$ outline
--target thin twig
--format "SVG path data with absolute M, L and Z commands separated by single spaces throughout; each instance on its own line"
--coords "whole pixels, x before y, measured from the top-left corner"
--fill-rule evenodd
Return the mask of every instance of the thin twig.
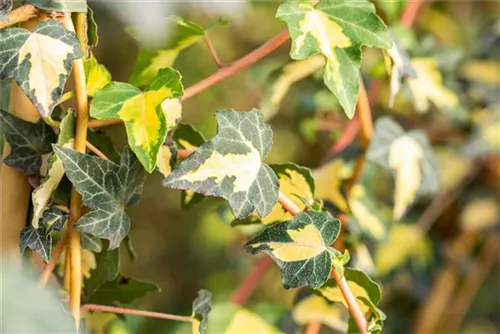
M 70 303 L 69 308 L 75 320 L 77 328 L 80 322 L 80 310 L 82 283 L 81 254 L 80 233 L 73 227 L 81 216 L 82 212 L 82 202 L 81 195 L 72 186 L 70 197 L 70 211 L 68 228 L 70 229 L 69 241 L 70 275 Z M 75 92 L 77 105 L 76 118 L 76 127 L 74 143 L 74 149 L 80 152 L 85 153 L 86 148 L 89 113 L 88 96 L 86 86 L 86 82 L 83 59 L 79 58 L 73 62 L 73 74 L 75 85 Z M 63 19 L 63 23 L 66 29 L 71 31 L 75 31 L 80 41 L 85 40 L 87 33 L 87 18 L 85 13 L 76 13 L 76 32 L 70 15 L 66 14 Z M 65 267 L 69 264 L 65 262 Z
M 367 334 L 367 321 L 361 310 L 360 306 L 357 302 L 355 297 L 350 288 L 345 277 L 341 277 L 337 271 L 333 266 L 332 270 L 332 274 L 337 283 L 346 302 L 348 306 L 349 311 L 359 329 L 361 334 Z M 295 216 L 301 212 L 300 208 L 293 203 L 287 196 L 280 192 L 278 198 L 278 202 L 290 213 Z
M 186 89 L 182 98 L 182 102 L 204 91 L 214 85 L 250 66 L 270 53 L 286 42 L 289 38 L 288 30 L 284 30 L 253 51 L 247 54 L 231 64 L 218 70 L 218 71 L 190 87 Z M 113 119 L 109 120 L 94 120 L 90 121 L 89 125 L 91 128 L 95 128 L 117 124 L 121 124 L 121 120 L 117 119 Z
M 26 21 L 27 21 L 37 16 L 40 11 L 32 5 L 28 4 L 23 6 L 22 6 L 11 11 L 8 15 L 8 20 L 0 22 L 0 29 Z
M 482 163 L 476 160 L 471 163 L 470 169 L 468 172 L 456 186 L 446 191 L 442 192 L 437 196 L 433 200 L 415 223 L 421 227 L 423 231 L 427 232 L 433 225 L 441 215 L 457 198 L 467 186 L 478 174 L 482 167 Z
M 471 266 L 462 282 L 449 305 L 450 305 L 446 319 L 448 319 L 445 325 L 446 331 L 450 333 L 457 333 L 459 328 L 465 317 L 474 299 L 491 269 L 498 258 L 500 243 L 498 235 L 494 234 L 487 237 L 486 242 L 477 258 Z
M 351 143 L 352 143 L 360 129 L 360 124 L 358 115 L 355 115 L 353 119 L 347 123 L 341 136 L 331 147 L 325 156 L 322 162 L 325 163 L 330 159 L 336 155 L 341 152 Z
M 92 311 L 112 313 L 128 315 L 140 316 L 144 317 L 161 319 L 168 320 L 172 320 L 182 322 L 192 322 L 192 318 L 189 316 L 182 316 L 170 314 L 155 312 L 132 309 L 128 309 L 124 308 L 110 306 L 93 304 L 85 304 L 81 306 L 81 311 Z
M 245 278 L 241 283 L 233 294 L 231 300 L 234 304 L 238 305 L 242 305 L 246 301 L 253 291 L 257 285 L 257 284 L 271 266 L 273 262 L 271 258 L 266 256 L 257 261 L 253 269 Z
M 97 156 L 103 159 L 108 160 L 109 160 L 103 152 L 101 151 L 91 143 L 88 141 L 86 141 L 86 147 Z
M 319 334 L 320 332 L 321 327 L 321 323 L 319 322 L 309 322 L 311 323 L 307 324 L 305 331 L 305 334 Z
M 66 229 L 63 235 L 56 244 L 53 248 L 49 262 L 45 266 L 40 276 L 38 283 L 39 287 L 44 287 L 47 283 L 51 276 L 54 269 L 58 262 L 69 239 L 69 228 Z
M 418 12 L 424 1 L 422 0 L 410 0 L 403 13 L 400 19 L 400 23 L 404 26 L 408 28 L 412 27 L 416 19 Z
M 224 67 L 224 65 L 220 59 L 213 45 L 209 36 L 207 35 L 205 35 L 205 39 L 204 37 L 205 42 L 214 61 L 214 62 L 219 69 Z

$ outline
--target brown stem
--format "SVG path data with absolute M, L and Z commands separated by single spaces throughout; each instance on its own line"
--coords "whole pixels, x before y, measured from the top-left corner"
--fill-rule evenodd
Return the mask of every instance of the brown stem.
M 266 256 L 257 261 L 253 269 L 245 278 L 238 287 L 232 296 L 231 300 L 234 304 L 238 305 L 242 305 L 246 301 L 253 291 L 256 288 L 257 284 L 271 266 L 273 262 L 271 258 Z
M 117 307 L 102 305 L 90 304 L 86 304 L 81 306 L 81 311 L 92 311 L 114 313 L 119 314 L 139 316 L 153 318 L 178 321 L 191 323 L 193 319 L 189 316 L 182 316 L 163 313 L 147 311 L 133 309 L 129 309 Z
M 362 312 L 360 307 L 356 300 L 356 299 L 349 286 L 345 277 L 341 277 L 337 271 L 333 266 L 332 270 L 332 274 L 337 283 L 346 302 L 348 306 L 349 311 L 351 315 L 355 321 L 361 334 L 366 334 L 368 325 L 365 317 Z M 278 201 L 287 211 L 293 215 L 297 215 L 301 212 L 300 208 L 295 205 L 287 196 L 280 192 L 278 197 Z
M 422 5 L 424 1 L 422 0 L 410 0 L 403 13 L 400 19 L 400 23 L 404 26 L 408 28 L 411 28 L 415 21 L 419 10 Z
M 86 147 L 97 156 L 103 159 L 108 160 L 109 160 L 103 152 L 101 151 L 91 143 L 87 141 L 86 142 Z
M 224 65 L 220 59 L 213 45 L 209 36 L 207 35 L 205 35 L 205 39 L 204 37 L 205 42 L 214 61 L 214 62 L 219 69 L 224 67 Z
M 431 291 L 427 294 L 426 298 L 419 308 L 414 324 L 413 334 L 422 334 L 435 333 L 435 330 L 446 309 L 458 283 L 460 267 L 460 261 L 462 257 L 466 255 L 476 242 L 476 235 L 469 233 L 462 233 L 453 243 L 450 247 L 450 252 L 451 256 L 446 265 L 439 273 L 433 284 Z
M 442 192 L 437 196 L 433 200 L 419 218 L 416 224 L 420 226 L 422 230 L 427 232 L 433 225 L 441 215 L 458 197 L 471 181 L 472 181 L 482 168 L 482 163 L 479 161 L 473 161 L 468 172 L 456 186 L 448 190 Z
M 59 260 L 68 241 L 69 237 L 69 233 L 70 229 L 67 227 L 63 235 L 56 244 L 53 248 L 52 251 L 51 257 L 49 261 L 45 266 L 40 276 L 38 283 L 39 287 L 44 287 L 47 283 L 50 278 L 53 271 Z
M 340 138 L 334 143 L 325 156 L 322 162 L 325 163 L 331 158 L 345 149 L 349 144 L 353 142 L 360 129 L 360 123 L 358 115 L 355 115 L 353 119 L 349 121 L 344 129 Z
M 460 326 L 477 293 L 481 287 L 486 277 L 492 268 L 494 263 L 498 260 L 498 258 L 500 243 L 499 237 L 495 234 L 494 234 L 487 237 L 486 243 L 477 258 L 467 272 L 467 274 L 459 287 L 455 296 L 450 303 L 450 307 L 446 319 L 449 319 L 445 325 L 447 333 L 457 333 Z
M 121 119 L 97 120 L 96 120 L 94 119 L 89 121 L 89 128 L 98 128 L 115 125 L 123 123 Z
M 357 106 L 356 109 L 356 113 L 359 118 L 360 126 L 361 138 L 361 142 L 364 153 L 357 159 L 354 167 L 353 176 L 349 183 L 348 188 L 348 193 L 350 190 L 359 180 L 361 176 L 364 165 L 366 158 L 366 152 L 368 148 L 370 142 L 373 135 L 373 123 L 370 104 L 366 90 L 362 81 L 360 83 L 360 88 Z
M 80 232 L 73 228 L 76 223 L 82 214 L 82 200 L 80 194 L 72 186 L 70 197 L 69 236 L 70 272 L 70 303 L 69 308 L 75 320 L 77 327 L 80 321 L 80 310 L 82 281 Z M 78 59 L 73 62 L 73 74 L 75 85 L 75 91 L 77 107 L 76 116 L 76 127 L 74 143 L 74 149 L 85 154 L 87 139 L 87 133 L 89 117 L 88 95 L 86 88 L 86 82 L 83 59 Z M 80 40 L 85 40 L 87 34 L 86 25 L 86 13 L 77 13 L 77 20 L 76 33 Z M 71 31 L 76 31 L 70 15 L 66 15 L 63 19 L 63 23 L 66 28 Z M 69 264 L 65 263 L 66 267 Z
M 321 327 L 321 323 L 317 322 L 310 322 L 306 327 L 305 334 L 319 334 L 320 332 Z
M 9 26 L 29 20 L 37 16 L 38 12 L 39 12 L 37 8 L 32 5 L 27 4 L 27 5 L 22 6 L 11 11 L 8 15 L 8 20 L 0 22 L 0 29 L 5 28 Z

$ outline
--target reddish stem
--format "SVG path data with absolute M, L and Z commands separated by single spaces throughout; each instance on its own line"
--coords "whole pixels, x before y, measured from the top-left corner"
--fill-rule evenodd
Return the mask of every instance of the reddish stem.
M 358 133 L 360 128 L 360 123 L 359 118 L 356 114 L 353 119 L 347 123 L 341 136 L 329 150 L 325 156 L 322 162 L 325 163 L 331 158 L 344 150 L 356 137 Z
M 196 84 L 186 89 L 182 98 L 182 100 L 188 99 L 198 94 L 219 82 L 237 73 L 253 64 L 273 51 L 286 42 L 289 38 L 288 30 L 285 30 L 280 33 L 253 51 L 234 62 L 226 67 L 222 68 L 212 75 L 202 80 Z
M 311 322 L 306 326 L 305 333 L 306 334 L 316 334 L 320 333 L 321 325 L 321 323 L 317 322 Z
M 188 316 L 182 316 L 163 313 L 147 311 L 133 309 L 129 309 L 117 307 L 102 305 L 90 304 L 86 304 L 81 306 L 81 311 L 93 311 L 113 313 L 119 314 L 140 316 L 145 317 L 154 318 L 184 322 L 192 322 L 192 318 Z
M 214 61 L 214 62 L 219 69 L 224 67 L 224 65 L 220 59 L 208 35 L 206 35 L 204 39 L 208 49 Z
M 241 283 L 234 293 L 231 299 L 232 302 L 237 305 L 242 305 L 248 298 L 254 290 L 260 280 L 271 266 L 273 262 L 271 258 L 266 256 L 257 261 L 253 269 L 245 278 Z
M 403 13 L 400 19 L 400 23 L 404 26 L 408 28 L 411 28 L 415 21 L 419 10 L 422 5 L 424 1 L 422 0 L 410 0 Z

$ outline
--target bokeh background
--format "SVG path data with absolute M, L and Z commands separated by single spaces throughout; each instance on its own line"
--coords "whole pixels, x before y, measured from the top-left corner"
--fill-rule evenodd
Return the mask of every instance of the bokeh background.
M 478 291 L 469 300 L 466 315 L 459 328 L 462 333 L 500 333 L 500 271 L 498 250 L 483 262 L 475 261 L 491 237 L 499 234 L 499 165 L 500 127 L 499 123 L 500 45 L 500 3 L 496 1 L 426 1 L 420 10 L 410 33 L 397 24 L 406 1 L 376 1 L 379 13 L 394 30 L 412 57 L 432 57 L 436 60 L 445 85 L 456 94 L 460 104 L 451 108 L 432 105 L 426 113 L 417 111 L 404 89 L 398 96 L 394 108 L 388 108 L 389 80 L 383 53 L 365 48 L 362 70 L 372 106 L 374 119 L 389 115 L 408 129 L 421 129 L 427 133 L 437 158 L 442 191 L 455 188 L 480 160 L 482 166 L 460 190 L 452 204 L 447 206 L 423 236 L 404 232 L 377 243 L 353 235 L 353 245 L 366 242 L 368 254 L 356 265 L 372 269 L 373 277 L 382 284 L 384 295 L 380 308 L 387 314 L 385 333 L 407 333 L 413 330 L 423 308 L 434 308 L 439 322 L 436 332 L 447 333 L 447 324 L 454 321 L 454 315 L 448 312 L 458 291 L 468 288 L 462 284 L 469 273 L 475 271 L 481 283 Z M 215 305 L 227 302 L 241 281 L 252 269 L 256 258 L 245 253 L 241 247 L 247 239 L 248 229 L 231 227 L 232 218 L 224 200 L 209 198 L 187 210 L 181 210 L 181 192 L 162 187 L 162 177 L 158 172 L 147 177 L 141 203 L 129 210 L 132 221 L 131 238 L 138 259 L 132 261 L 125 250 L 121 253 L 122 271 L 127 275 L 156 282 L 161 288 L 161 293 L 150 295 L 135 306 L 140 308 L 176 314 L 190 314 L 192 301 L 201 287 L 212 291 Z M 192 2 L 148 1 L 90 1 L 99 27 L 100 43 L 92 52 L 108 69 L 116 81 L 128 81 L 140 48 L 165 44 L 171 33 L 164 19 L 170 15 L 178 15 L 207 27 L 221 16 L 227 20 L 227 25 L 217 25 L 210 33 L 210 37 L 223 62 L 230 63 L 257 47 L 285 28 L 285 24 L 274 18 L 279 1 Z M 274 132 L 274 145 L 267 163 L 292 162 L 315 169 L 320 167 L 349 121 L 322 82 L 320 75 L 314 75 L 292 85 L 276 115 L 268 118 Z M 220 109 L 248 110 L 260 106 L 269 76 L 289 61 L 289 43 L 250 67 L 184 103 L 182 122 L 192 124 L 209 139 L 216 129 L 214 113 Z M 278 268 L 273 265 L 244 305 L 282 330 L 293 332 L 301 330 L 290 311 L 297 291 L 282 289 Z M 189 87 L 217 70 L 205 44 L 199 43 L 181 52 L 174 67 L 182 73 L 184 86 Z M 127 317 L 126 328 L 131 333 L 167 333 L 182 332 L 187 329 L 173 322 Z M 413 226 L 435 197 L 417 200 L 404 223 Z M 117 147 L 122 147 L 126 140 L 122 126 L 105 128 Z M 392 197 L 392 176 L 374 184 L 381 196 Z M 342 155 L 344 173 L 352 172 L 356 152 Z M 142 35 L 140 42 L 130 36 L 123 28 L 138 25 Z M 320 333 L 334 333 L 327 326 L 323 326 Z M 379 261 L 375 254 L 383 251 L 385 260 Z M 318 179 L 327 188 L 329 179 Z M 428 296 L 434 296 L 437 301 L 433 305 Z

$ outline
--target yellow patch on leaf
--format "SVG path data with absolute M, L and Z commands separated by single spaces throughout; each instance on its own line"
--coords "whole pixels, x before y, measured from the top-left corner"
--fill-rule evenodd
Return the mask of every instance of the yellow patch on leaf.
M 365 189 L 360 185 L 354 185 L 351 190 L 351 195 L 349 199 L 349 204 L 351 211 L 356 218 L 360 225 L 364 230 L 369 231 L 370 234 L 377 239 L 382 239 L 385 234 L 385 226 L 383 222 L 377 216 L 373 214 L 363 202 L 362 199 L 365 195 Z
M 458 106 L 459 102 L 457 95 L 452 91 L 443 85 L 443 78 L 437 68 L 437 63 L 435 59 L 429 58 L 414 58 L 411 62 L 413 68 L 416 74 L 416 78 L 408 78 L 408 84 L 412 94 L 416 109 L 421 112 L 426 112 L 429 108 L 429 101 L 435 104 L 437 108 L 441 109 L 446 108 L 453 108 Z
M 347 324 L 342 319 L 342 311 L 333 304 L 329 304 L 324 298 L 316 295 L 311 295 L 300 301 L 294 308 L 292 314 L 296 323 L 300 325 L 307 325 L 308 323 L 315 322 L 323 324 L 341 332 L 347 332 Z
M 336 159 L 313 171 L 313 177 L 315 180 L 316 189 L 315 190 L 317 198 L 328 201 L 337 206 L 341 211 L 345 213 L 349 212 L 348 205 L 341 191 L 341 187 L 343 180 L 349 179 L 352 173 L 352 169 L 347 169 L 343 161 L 339 159 Z
M 129 125 L 135 141 L 135 145 L 143 147 L 147 152 L 158 143 L 159 137 L 151 134 L 158 134 L 160 130 L 161 124 L 158 120 L 158 116 L 156 106 L 160 104 L 165 98 L 171 94 L 169 89 L 164 88 L 156 91 L 147 91 L 142 94 L 137 95 L 126 101 L 119 113 L 119 118 L 126 122 L 130 122 Z
M 248 310 L 240 309 L 236 313 L 232 319 L 225 331 L 225 333 L 230 334 L 236 333 L 241 334 L 277 334 L 280 332 L 268 324 L 261 318 L 256 314 Z
M 162 101 L 161 107 L 165 115 L 167 123 L 167 132 L 171 131 L 177 124 L 180 120 L 182 116 L 182 105 L 179 98 L 169 98 Z
M 66 75 L 65 61 L 69 55 L 73 53 L 73 47 L 57 39 L 44 35 L 32 32 L 26 41 L 19 50 L 19 55 L 18 62 L 20 66 L 28 56 L 31 66 L 28 78 L 28 84 L 35 97 L 45 114 L 49 115 L 53 104 L 57 102 L 54 98 L 52 93 L 60 84 L 60 74 Z
M 333 302 L 339 302 L 343 304 L 347 309 L 348 307 L 347 303 L 342 293 L 338 287 L 325 286 L 321 288 L 321 293 L 324 297 Z M 346 280 L 353 294 L 356 298 L 363 297 L 369 300 L 371 300 L 366 290 L 355 282 L 348 280 Z M 356 300 L 363 314 L 367 314 L 370 310 L 369 306 L 359 300 Z
M 420 167 L 420 160 L 424 157 L 424 152 L 420 145 L 410 136 L 405 135 L 397 139 L 391 144 L 389 154 L 389 164 L 396 172 L 396 178 L 394 198 L 394 219 L 400 219 L 404 214 L 409 205 L 413 202 L 420 187 L 422 178 Z
M 286 230 L 293 242 L 286 243 L 274 242 L 265 243 L 267 246 L 272 249 L 272 254 L 278 259 L 285 262 L 301 261 L 313 258 L 326 250 L 327 248 L 321 235 L 317 228 L 312 223 L 299 230 Z M 257 244 L 252 247 L 258 247 L 261 245 Z
M 165 177 L 167 177 L 172 172 L 172 168 L 170 162 L 172 157 L 172 153 L 170 147 L 163 145 L 162 145 L 159 150 L 158 156 L 157 159 L 157 166 L 161 174 Z
M 180 177 L 179 180 L 185 180 L 191 182 L 200 182 L 211 178 L 217 183 L 221 183 L 224 178 L 234 176 L 233 192 L 247 191 L 256 179 L 261 165 L 261 158 L 259 152 L 253 147 L 251 143 L 247 143 L 251 152 L 247 154 L 234 154 L 232 153 L 223 155 L 216 151 L 196 170 L 190 172 Z

